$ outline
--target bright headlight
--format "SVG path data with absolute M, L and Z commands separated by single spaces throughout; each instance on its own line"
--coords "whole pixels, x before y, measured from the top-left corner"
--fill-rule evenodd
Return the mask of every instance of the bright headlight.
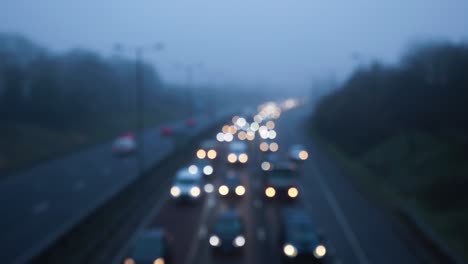
M 232 153 L 230 153 L 227 158 L 230 163 L 235 163 L 237 161 L 237 157 L 236 154 Z
M 221 242 L 218 236 L 214 235 L 213 235 L 209 238 L 209 242 L 211 246 L 216 247 L 220 246 L 221 244 Z
M 315 249 L 313 253 L 316 258 L 321 258 L 325 256 L 327 252 L 326 247 L 323 245 L 318 245 Z
M 298 252 L 297 251 L 297 250 L 294 246 L 290 244 L 286 244 L 283 248 L 283 251 L 285 255 L 291 258 L 296 257 Z
M 180 196 L 181 192 L 180 188 L 176 186 L 173 186 L 170 190 L 170 192 L 173 197 L 177 197 Z
M 192 187 L 190 190 L 190 193 L 192 197 L 197 197 L 199 196 L 201 192 L 200 188 L 195 186 L 196 187 Z
M 203 169 L 203 173 L 206 175 L 211 175 L 213 172 L 214 171 L 212 166 L 210 165 L 206 165 Z
M 229 192 L 229 188 L 225 185 L 221 185 L 218 189 L 219 194 L 223 195 L 224 196 L 228 194 Z
M 292 198 L 296 198 L 297 197 L 299 193 L 297 188 L 293 187 L 292 187 L 288 189 L 288 196 Z
M 300 151 L 298 155 L 299 157 L 299 159 L 304 160 L 306 160 L 308 157 L 309 156 L 307 151 L 303 150 L 301 151 Z
M 268 187 L 267 189 L 266 187 L 265 194 L 266 196 L 270 198 L 274 197 L 276 194 L 276 190 L 272 187 Z
M 244 163 L 246 163 L 248 160 L 248 155 L 244 153 L 242 153 L 241 155 L 240 153 L 238 160 L 239 158 L 239 162 Z
M 162 258 L 158 258 L 152 263 L 155 264 L 165 264 L 165 262 L 164 258 L 160 257 Z
M 212 149 L 207 152 L 207 156 L 208 158 L 213 160 L 214 159 L 217 157 L 217 153 L 216 150 Z
M 233 244 L 236 247 L 243 247 L 245 244 L 245 238 L 241 235 L 238 236 L 234 239 Z
M 235 193 L 240 196 L 244 195 L 245 194 L 245 190 L 244 186 L 240 185 L 235 188 Z

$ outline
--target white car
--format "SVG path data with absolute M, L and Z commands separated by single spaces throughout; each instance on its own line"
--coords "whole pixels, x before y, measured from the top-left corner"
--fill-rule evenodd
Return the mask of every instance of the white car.
M 308 157 L 308 153 L 305 149 L 304 146 L 298 144 L 290 147 L 288 154 L 289 158 L 294 161 L 303 161 L 307 159 Z
M 228 153 L 227 159 L 229 163 L 234 164 L 242 164 L 247 163 L 248 159 L 248 147 L 246 143 L 244 142 L 238 141 L 234 141 L 229 144 Z
M 126 134 L 117 138 L 113 143 L 112 148 L 112 152 L 116 155 L 122 156 L 123 155 L 127 155 L 131 154 L 135 152 L 137 148 L 137 146 L 135 138 L 133 134 Z
M 202 175 L 200 170 L 195 166 L 191 166 L 188 168 L 184 168 L 177 171 L 173 184 L 170 190 L 171 196 L 176 200 L 182 200 L 193 201 L 197 200 L 201 197 L 202 193 L 201 189 L 202 187 Z

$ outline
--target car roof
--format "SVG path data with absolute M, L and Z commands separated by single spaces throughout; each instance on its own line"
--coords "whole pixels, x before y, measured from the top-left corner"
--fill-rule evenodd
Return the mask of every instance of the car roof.
M 216 141 L 212 140 L 204 140 L 200 145 L 200 147 L 204 149 L 208 149 L 215 148 L 216 144 Z
M 299 208 L 284 208 L 282 211 L 282 216 L 283 220 L 286 225 L 307 224 L 312 225 L 310 226 L 315 227 L 315 225 L 311 217 L 307 214 L 306 214 L 304 210 Z
M 199 169 L 197 172 L 198 173 L 193 174 L 188 171 L 188 168 L 183 168 L 179 170 L 178 170 L 176 174 L 176 179 L 179 180 L 185 180 L 183 179 L 192 180 L 200 180 L 201 178 L 201 174 Z

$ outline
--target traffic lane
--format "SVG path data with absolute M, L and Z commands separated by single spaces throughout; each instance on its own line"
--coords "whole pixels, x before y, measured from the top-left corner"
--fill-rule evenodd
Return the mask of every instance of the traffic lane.
M 301 125 L 306 121 L 307 113 L 303 111 L 292 111 L 288 118 L 281 119 L 283 123 L 280 127 L 279 138 L 281 145 L 289 146 L 293 143 L 303 143 L 309 148 L 309 159 L 303 165 L 302 170 L 309 176 L 303 175 L 302 184 L 307 204 L 310 211 L 314 213 L 318 223 L 325 229 L 325 233 L 333 243 L 336 248 L 338 257 L 348 263 L 420 263 L 420 259 L 414 253 L 409 245 L 396 234 L 394 230 L 403 230 L 398 227 L 399 223 L 394 221 L 390 214 L 362 195 L 351 180 L 331 158 L 322 153 L 306 134 L 305 128 Z M 341 232 L 335 232 L 338 227 Z
M 91 149 L 81 151 L 66 157 L 48 162 L 28 170 L 6 178 L 0 185 L 0 197 L 4 202 L 0 208 L 0 213 L 5 216 L 0 221 L 3 230 L 0 244 L 6 245 L 7 250 L 1 252 L 1 258 L 11 262 L 16 261 L 23 262 L 17 257 L 33 254 L 46 242 L 50 242 L 61 233 L 87 214 L 91 210 L 106 200 L 137 176 L 136 156 L 118 158 L 111 154 L 111 142 L 106 142 L 98 145 Z M 172 145 L 167 139 L 161 140 L 158 134 L 152 129 L 147 131 L 147 143 L 158 142 L 155 149 L 147 147 L 144 152 L 148 151 L 153 153 L 147 160 L 148 165 L 163 157 L 166 149 Z

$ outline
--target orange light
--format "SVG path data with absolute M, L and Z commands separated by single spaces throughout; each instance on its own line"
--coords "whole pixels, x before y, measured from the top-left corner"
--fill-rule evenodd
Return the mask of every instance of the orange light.
M 196 154 L 199 159 L 204 159 L 206 157 L 206 153 L 205 150 L 201 149 L 199 149 Z

